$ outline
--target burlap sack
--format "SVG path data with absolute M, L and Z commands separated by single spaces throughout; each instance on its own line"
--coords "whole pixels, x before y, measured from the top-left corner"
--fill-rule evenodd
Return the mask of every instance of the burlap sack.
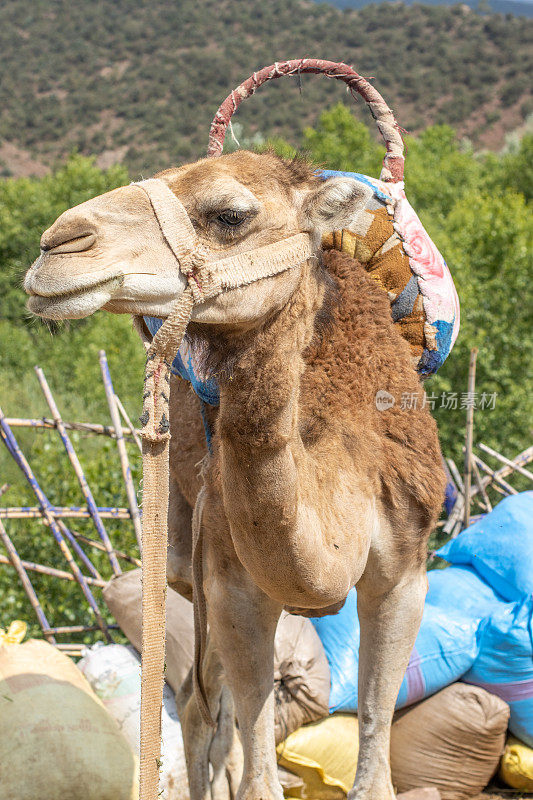
M 329 666 L 319 638 L 309 619 L 292 616 L 283 612 L 276 632 L 274 668 L 276 707 L 276 742 L 281 741 L 303 724 L 328 715 L 330 680 Z M 194 641 L 192 604 L 170 588 L 167 592 L 166 612 L 167 616 L 166 651 L 166 680 L 176 693 L 191 668 L 193 658 Z M 103 590 L 104 598 L 108 607 L 122 630 L 136 649 L 141 651 L 141 570 L 133 570 L 111 580 Z
M 194 650 L 194 637 L 192 604 L 176 592 L 168 588 L 166 599 L 166 611 L 167 629 L 165 662 L 166 666 L 165 675 L 166 680 L 175 692 L 179 690 L 192 665 Z M 142 648 L 141 579 L 141 569 L 134 569 L 110 580 L 102 591 L 106 604 L 124 633 L 136 650 L 140 653 Z
M 525 791 L 533 794 L 533 748 L 529 747 L 515 737 L 509 737 L 501 760 L 500 769 L 500 777 L 510 786 L 521 791 Z
M 282 741 L 291 733 L 304 724 L 315 721 L 328 715 L 329 709 L 330 674 L 328 662 L 320 640 L 312 624 L 307 618 L 290 615 L 283 611 L 277 628 L 275 642 L 274 666 L 275 696 L 276 700 L 275 727 L 276 743 Z
M 45 641 L 29 640 L 25 644 L 0 646 L 0 800 L 129 800 L 136 800 L 138 796 L 138 763 L 126 739 L 74 663 Z
M 435 787 L 439 789 L 443 800 L 458 800 L 476 795 L 484 789 L 497 769 L 504 748 L 510 708 L 504 701 L 480 688 L 456 682 L 420 703 L 397 713 L 392 727 L 391 742 L 391 763 L 393 782 L 399 792 L 419 787 Z

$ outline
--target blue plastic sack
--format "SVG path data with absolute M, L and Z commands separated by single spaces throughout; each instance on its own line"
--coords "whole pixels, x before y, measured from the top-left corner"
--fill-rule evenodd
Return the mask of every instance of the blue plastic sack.
M 533 490 L 505 498 L 489 513 L 439 550 L 437 555 L 455 565 L 471 565 L 506 601 L 519 601 L 526 595 L 533 595 Z
M 456 609 L 437 607 L 426 603 L 421 626 L 400 690 L 396 704 L 396 709 L 411 704 L 431 695 L 459 679 L 473 663 L 478 653 L 477 633 L 479 625 L 479 620 L 464 614 Z
M 481 617 L 477 614 L 466 615 L 461 609 L 460 593 L 467 594 L 472 591 L 472 580 L 461 578 L 466 588 L 460 589 L 454 578 L 451 568 L 439 572 L 449 573 L 447 595 L 455 595 L 456 606 L 447 603 L 441 608 L 426 602 L 422 623 L 396 703 L 397 708 L 409 705 L 432 694 L 460 678 L 473 664 L 478 654 L 477 634 Z M 357 708 L 358 684 L 358 656 L 360 632 L 356 606 L 356 590 L 352 589 L 345 604 L 337 615 L 311 619 L 323 644 L 330 667 L 331 677 L 330 712 L 339 711 L 355 712 Z M 484 608 L 496 607 L 499 601 L 489 587 L 482 588 L 481 596 L 486 595 Z M 474 581 L 482 583 L 474 574 Z M 447 591 L 441 587 L 439 591 Z
M 466 566 L 451 566 L 444 569 L 434 569 L 428 572 L 428 581 L 429 587 L 425 603 L 444 609 L 456 610 L 480 623 L 496 611 L 500 609 L 505 600 L 471 568 Z
M 346 601 L 342 609 L 335 615 L 316 618 L 310 618 L 320 638 L 330 667 L 331 685 L 329 704 L 330 713 L 341 710 L 355 712 L 357 707 L 358 663 L 360 638 L 360 630 L 357 612 L 356 590 L 352 589 L 348 594 Z
M 466 682 L 475 684 L 500 697 L 509 704 L 511 712 L 509 726 L 511 733 L 533 748 L 533 597 L 527 597 L 520 602 L 505 605 L 484 624 L 480 644 L 480 652 L 472 667 L 462 679 Z

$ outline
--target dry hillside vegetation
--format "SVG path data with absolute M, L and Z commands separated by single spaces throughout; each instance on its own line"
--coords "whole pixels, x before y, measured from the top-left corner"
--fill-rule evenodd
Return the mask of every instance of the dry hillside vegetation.
M 98 156 L 102 168 L 123 160 L 135 175 L 199 157 L 206 146 L 208 126 L 219 101 L 254 69 L 277 60 L 307 55 L 351 62 L 363 75 L 371 76 L 395 110 L 401 124 L 415 134 L 433 122 L 446 122 L 473 139 L 475 147 L 499 148 L 506 132 L 520 127 L 533 107 L 526 75 L 531 71 L 533 20 L 499 15 L 480 16 L 464 6 L 409 6 L 386 3 L 349 11 L 304 0 L 250 0 L 244 4 L 225 0 L 151 0 L 101 0 L 96 4 L 72 0 L 9 0 L 0 6 L 0 145 L 0 175 L 38 174 L 74 149 Z M 237 115 L 245 136 L 279 134 L 293 143 L 299 140 L 302 127 L 315 121 L 319 110 L 340 100 L 352 103 L 340 85 L 305 75 L 300 96 L 296 79 L 282 81 L 264 88 Z M 357 103 L 356 114 L 367 119 L 363 103 Z

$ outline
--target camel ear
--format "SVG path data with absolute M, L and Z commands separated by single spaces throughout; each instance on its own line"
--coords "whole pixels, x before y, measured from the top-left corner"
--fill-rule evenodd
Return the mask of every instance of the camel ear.
M 372 188 L 366 184 L 348 177 L 339 176 L 330 178 L 324 181 L 322 185 L 308 194 L 303 203 L 302 212 L 304 216 L 304 229 L 314 233 L 319 236 L 347 227 L 352 220 L 365 208 L 373 193 Z

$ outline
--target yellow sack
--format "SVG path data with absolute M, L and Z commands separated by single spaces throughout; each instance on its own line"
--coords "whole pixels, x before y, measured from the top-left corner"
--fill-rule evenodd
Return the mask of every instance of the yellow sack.
M 133 753 L 118 726 L 91 689 L 86 679 L 71 660 L 45 641 L 31 640 L 23 644 L 0 646 L 0 800 L 138 800 L 137 764 Z
M 500 770 L 500 777 L 511 787 L 522 791 L 533 792 L 533 749 L 514 737 L 510 737 L 507 742 L 501 761 Z
M 0 629 L 0 645 L 9 645 L 20 644 L 23 640 L 27 631 L 27 625 L 24 621 L 16 620 L 10 623 L 10 625 L 7 631 L 1 628 Z
M 358 747 L 358 722 L 356 716 L 347 714 L 335 714 L 318 722 L 305 725 L 293 733 L 277 747 L 279 764 L 289 771 L 298 775 L 305 781 L 305 796 L 314 800 L 344 800 L 354 781 L 357 763 Z

